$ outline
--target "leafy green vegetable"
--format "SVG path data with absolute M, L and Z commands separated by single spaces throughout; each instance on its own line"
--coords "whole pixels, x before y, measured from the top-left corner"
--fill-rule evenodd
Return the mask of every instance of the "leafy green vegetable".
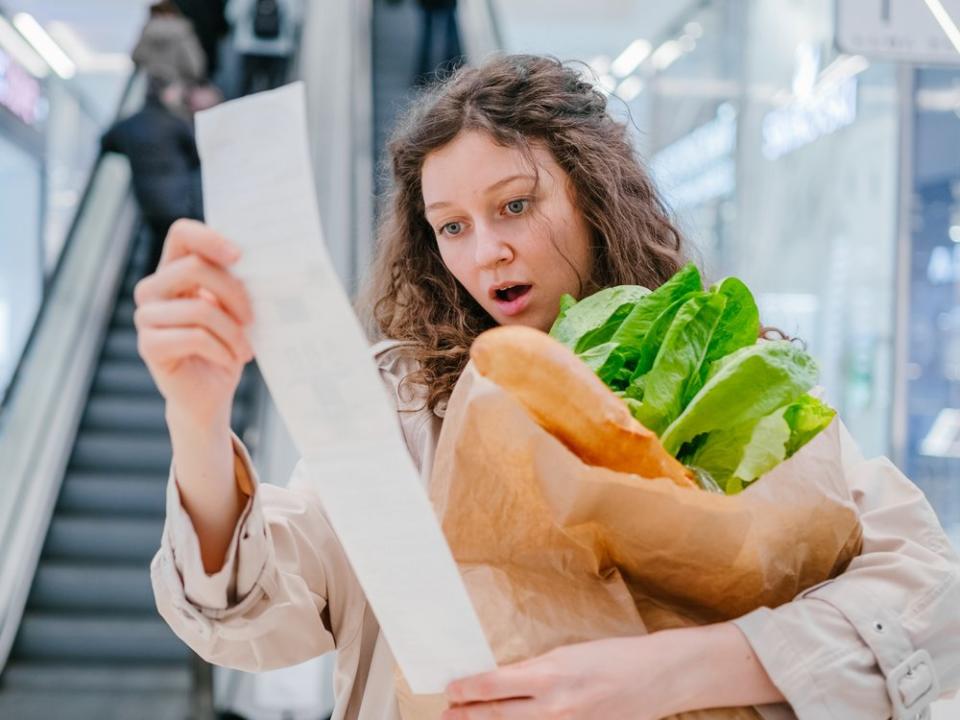
M 687 442 L 702 433 L 759 419 L 776 409 L 797 399 L 815 384 L 817 376 L 816 364 L 804 351 L 788 341 L 765 341 L 739 350 L 719 361 L 703 387 L 681 414 L 661 435 L 661 441 L 667 451 L 674 454 Z
M 549 334 L 573 350 L 626 404 L 635 417 L 658 435 L 665 448 L 690 467 L 702 488 L 735 494 L 793 454 L 830 423 L 836 412 L 806 393 L 816 381 L 816 365 L 805 352 L 788 341 L 757 341 L 760 325 L 757 305 L 747 285 L 735 278 L 726 278 L 704 291 L 700 272 L 690 263 L 653 292 L 638 286 L 619 286 L 603 290 L 578 302 L 568 294 L 561 298 L 559 314 Z
M 651 370 L 666 336 L 674 321 L 675 317 L 688 300 L 694 297 L 705 297 L 707 293 L 700 293 L 693 295 L 688 295 L 678 300 L 663 311 L 637 345 L 637 356 L 631 379 L 631 386 L 642 388 L 644 376 Z M 642 399 L 642 392 L 635 397 Z
M 813 396 L 805 395 L 785 410 L 785 417 L 791 429 L 791 433 L 787 446 L 787 457 L 790 457 L 832 422 L 836 414 L 835 410 Z
M 733 427 L 719 429 L 702 436 L 702 440 L 689 452 L 681 452 L 679 459 L 686 464 L 708 473 L 728 493 L 749 484 L 792 455 L 832 421 L 836 411 L 809 395 L 803 395 L 796 402 L 778 409 L 756 422 L 749 422 Z
M 634 345 L 643 339 L 659 316 L 676 302 L 687 298 L 692 294 L 702 290 L 702 279 L 696 266 L 691 263 L 685 266 L 668 281 L 638 302 L 610 339 L 615 342 Z
M 639 300 L 650 293 L 648 289 L 638 286 L 617 286 L 602 290 L 578 302 L 568 295 L 561 298 L 561 311 L 550 331 L 551 336 L 578 352 L 587 349 L 591 346 L 606 342 Z M 585 335 L 589 336 L 586 346 L 581 347 Z M 609 335 L 604 339 L 603 334 L 609 331 Z
M 727 299 L 723 314 L 713 336 L 699 375 L 691 379 L 687 386 L 687 393 L 684 398 L 684 405 L 688 404 L 704 384 L 713 363 L 739 349 L 756 343 L 760 328 L 758 308 L 750 291 L 741 280 L 730 277 L 716 284 L 711 288 L 711 292 L 718 293 Z
M 703 293 L 685 302 L 676 315 L 668 330 L 652 367 L 645 379 L 643 401 L 635 417 L 648 428 L 659 434 L 679 416 L 683 409 L 683 400 L 687 395 L 687 384 L 694 378 L 699 379 L 712 339 L 726 304 L 726 296 L 715 293 Z

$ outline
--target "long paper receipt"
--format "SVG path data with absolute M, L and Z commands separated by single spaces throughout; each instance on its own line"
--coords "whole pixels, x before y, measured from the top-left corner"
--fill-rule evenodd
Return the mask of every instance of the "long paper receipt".
M 198 146 L 202 162 L 205 211 L 207 223 L 242 249 L 243 257 L 231 270 L 246 284 L 256 318 L 249 334 L 262 375 L 307 467 L 330 520 L 403 673 L 414 693 L 441 693 L 450 680 L 495 668 L 495 661 L 449 549 L 401 435 L 397 418 L 374 364 L 366 340 L 324 246 L 308 150 L 303 85 L 298 83 L 221 105 L 197 116 Z

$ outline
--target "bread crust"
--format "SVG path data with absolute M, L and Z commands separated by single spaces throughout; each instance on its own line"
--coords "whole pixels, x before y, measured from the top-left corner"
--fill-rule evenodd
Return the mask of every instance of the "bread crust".
M 685 467 L 664 449 L 655 433 L 647 429 L 631 415 L 625 403 L 610 390 L 581 359 L 565 346 L 540 330 L 523 326 L 501 326 L 481 334 L 473 343 L 470 354 L 478 372 L 517 398 L 542 427 L 560 440 L 586 463 L 649 478 L 666 477 L 682 487 L 696 487 Z

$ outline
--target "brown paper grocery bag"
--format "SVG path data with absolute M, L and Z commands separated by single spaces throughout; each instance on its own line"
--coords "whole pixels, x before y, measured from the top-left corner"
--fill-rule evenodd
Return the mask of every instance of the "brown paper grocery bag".
M 499 664 L 536 656 L 560 645 L 731 619 L 762 606 L 774 607 L 792 599 L 801 591 L 842 571 L 861 548 L 861 528 L 844 476 L 836 421 L 795 455 L 734 497 L 681 487 L 665 479 L 649 479 L 587 465 L 539 425 L 513 397 L 468 366 L 451 396 L 436 454 L 430 494 L 446 537 Z M 444 707 L 442 698 L 411 695 L 400 681 L 398 691 L 404 720 L 436 718 Z M 756 710 L 746 708 L 688 712 L 683 718 L 757 718 Z

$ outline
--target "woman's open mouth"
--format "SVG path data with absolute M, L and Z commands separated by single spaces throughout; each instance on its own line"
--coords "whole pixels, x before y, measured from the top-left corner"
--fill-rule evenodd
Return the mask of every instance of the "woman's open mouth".
M 494 294 L 494 299 L 500 311 L 505 315 L 510 316 L 518 314 L 524 310 L 529 302 L 531 285 L 517 285 L 496 290 Z

